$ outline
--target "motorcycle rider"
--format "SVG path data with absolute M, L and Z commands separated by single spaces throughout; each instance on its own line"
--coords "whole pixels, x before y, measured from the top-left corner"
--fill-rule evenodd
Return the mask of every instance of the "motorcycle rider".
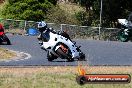
M 129 15 L 127 21 L 128 19 L 128 22 L 127 26 L 122 26 L 124 27 L 124 31 L 125 35 L 130 35 L 128 34 L 129 28 L 131 31 L 132 27 L 132 11 Z
M 38 29 L 40 33 L 40 35 L 38 37 L 39 43 L 41 47 L 41 49 L 45 50 L 46 52 L 46 50 L 43 46 L 43 40 L 47 41 L 50 37 L 49 36 L 49 32 L 52 31 L 53 33 L 57 33 L 51 28 L 48 28 L 46 22 L 44 21 L 40 21 L 42 22 L 38 22 Z M 42 39 L 42 37 L 43 37 L 43 38 Z
M 0 23 L 0 35 L 1 37 L 4 31 L 3 25 Z
M 54 28 L 48 28 L 46 22 L 42 21 L 38 23 L 38 28 L 40 32 L 40 36 L 39 34 L 38 39 L 39 40 L 41 45 L 42 45 L 42 37 L 43 33 L 45 33 L 51 31 L 55 33 L 57 33 L 52 29 Z M 67 35 L 67 30 L 64 30 L 64 31 L 60 33 L 60 34 L 66 38 L 69 38 L 67 39 L 71 40 L 68 34 Z
M 4 32 L 4 28 L 2 24 L 0 22 L 0 45 L 3 41 L 4 39 L 4 42 L 7 42 L 7 45 L 11 45 L 11 43 L 7 36 L 6 36 Z
M 43 21 L 42 21 L 38 23 L 38 29 L 40 33 L 39 37 L 38 35 L 38 40 L 40 41 L 40 45 L 42 40 L 42 35 L 45 30 L 46 32 L 46 28 L 48 31 L 47 24 Z

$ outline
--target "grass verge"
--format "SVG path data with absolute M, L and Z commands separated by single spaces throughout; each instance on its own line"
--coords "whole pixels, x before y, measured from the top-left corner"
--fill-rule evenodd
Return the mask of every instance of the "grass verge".
M 16 34 L 23 35 L 26 33 L 23 29 L 6 29 L 5 32 L 8 33 Z
M 66 66 L 64 67 L 48 67 L 30 68 L 0 68 L 0 88 L 132 88 L 132 83 L 126 84 L 87 84 L 83 86 L 78 85 L 75 80 L 77 75 L 77 67 L 70 67 Z M 132 77 L 132 67 L 127 66 L 123 67 L 118 67 L 111 66 L 113 67 L 101 66 L 103 67 L 96 66 L 98 67 L 92 66 L 88 66 L 90 67 L 85 67 L 86 70 L 88 74 L 92 73 L 96 74 L 96 73 L 100 74 L 99 73 L 107 74 L 111 73 L 116 74 L 124 74 L 129 73 Z
M 11 58 L 16 56 L 17 55 L 13 52 L 11 52 L 11 51 L 0 47 L 0 61 L 3 60 L 7 60 L 11 59 Z

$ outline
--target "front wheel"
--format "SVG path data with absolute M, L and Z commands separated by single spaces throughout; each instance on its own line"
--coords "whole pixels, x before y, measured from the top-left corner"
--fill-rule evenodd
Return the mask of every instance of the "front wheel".
M 7 37 L 6 42 L 7 40 L 7 45 L 11 45 L 11 43 L 9 39 Z
M 57 56 L 53 55 L 53 54 L 49 52 L 48 51 L 47 56 L 48 61 L 54 61 L 52 60 L 57 59 Z
M 3 38 L 3 42 L 6 42 L 7 45 L 11 45 L 11 43 L 8 37 L 4 34 L 2 37 Z

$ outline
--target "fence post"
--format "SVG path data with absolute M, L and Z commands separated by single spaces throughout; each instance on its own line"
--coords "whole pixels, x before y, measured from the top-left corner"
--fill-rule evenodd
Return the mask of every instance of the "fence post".
M 26 29 L 27 21 L 25 20 L 24 28 L 24 32 L 26 32 Z
M 103 0 L 101 0 L 101 4 L 100 11 L 100 18 L 99 31 L 99 41 L 100 39 L 100 33 L 101 35 L 100 31 L 101 32 L 102 20 L 102 4 Z
M 68 25 L 66 24 L 61 24 L 61 31 L 63 31 L 63 26 Z

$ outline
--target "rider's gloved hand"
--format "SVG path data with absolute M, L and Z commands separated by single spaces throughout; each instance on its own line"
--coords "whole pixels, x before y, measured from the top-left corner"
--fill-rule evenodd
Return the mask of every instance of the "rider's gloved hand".
M 51 32 L 56 34 L 57 33 L 53 28 L 49 28 L 49 29 Z

